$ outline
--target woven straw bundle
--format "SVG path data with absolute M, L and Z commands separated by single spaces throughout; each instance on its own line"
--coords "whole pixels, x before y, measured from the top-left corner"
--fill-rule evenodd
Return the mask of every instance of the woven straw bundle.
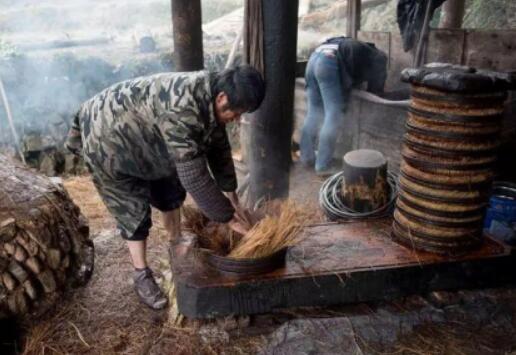
M 500 143 L 501 116 L 506 95 L 504 91 L 482 92 L 471 92 L 449 91 L 435 87 L 425 87 L 416 76 L 410 78 L 412 85 L 412 101 L 407 120 L 407 132 L 404 137 L 400 175 L 399 195 L 394 215 L 393 238 L 412 248 L 440 253 L 452 254 L 470 249 L 480 244 L 482 233 L 482 221 L 488 199 L 490 186 L 493 176 L 492 167 L 496 160 L 496 151 Z
M 197 210 L 191 207 L 184 207 L 183 212 L 185 228 L 198 236 L 199 244 L 201 248 L 207 249 L 218 255 L 246 259 L 255 259 L 269 256 L 284 248 L 298 243 L 302 229 L 309 217 L 303 208 L 294 202 L 287 200 L 282 202 L 274 201 L 267 203 L 260 209 L 252 213 L 252 219 L 258 222 L 243 236 L 234 232 L 225 224 L 212 223 Z

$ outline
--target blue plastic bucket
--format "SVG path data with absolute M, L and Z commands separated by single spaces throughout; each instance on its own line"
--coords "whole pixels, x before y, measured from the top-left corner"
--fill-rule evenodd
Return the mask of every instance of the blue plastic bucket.
M 516 229 L 516 184 L 508 182 L 494 182 L 493 187 L 492 194 L 489 201 L 489 204 L 484 221 L 484 228 L 492 235 L 497 238 L 511 243 L 516 242 L 515 227 Z

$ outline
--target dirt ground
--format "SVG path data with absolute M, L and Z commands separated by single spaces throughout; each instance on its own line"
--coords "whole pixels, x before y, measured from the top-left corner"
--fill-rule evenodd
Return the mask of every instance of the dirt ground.
M 261 334 L 267 327 L 259 331 L 251 330 L 258 335 L 244 335 L 237 327 L 228 331 L 223 329 L 234 328 L 233 321 L 193 322 L 185 321 L 181 328 L 167 323 L 167 310 L 157 312 L 149 309 L 139 303 L 133 290 L 131 281 L 132 269 L 125 244 L 115 234 L 115 222 L 106 209 L 95 189 L 89 176 L 78 176 L 65 179 L 64 184 L 71 197 L 89 221 L 91 233 L 95 246 L 95 269 L 92 279 L 86 287 L 72 291 L 57 307 L 56 313 L 27 326 L 23 344 L 25 354 L 61 353 L 121 354 L 166 353 L 174 354 L 255 353 L 263 342 Z M 153 270 L 163 279 L 159 272 L 168 269 L 168 261 L 165 232 L 158 211 L 153 211 L 153 226 L 148 242 L 148 259 Z M 297 195 L 297 199 L 317 214 L 316 201 L 307 196 L 316 196 L 316 192 L 309 194 L 305 192 Z M 317 178 L 303 174 L 292 182 L 295 187 Z M 199 331 L 203 328 L 208 335 L 199 336 Z M 227 340 L 231 334 L 231 343 Z M 302 189 L 293 188 L 294 192 Z
M 25 354 L 255 354 L 342 354 L 349 353 L 380 354 L 504 354 L 516 349 L 516 292 L 510 288 L 498 290 L 436 293 L 383 303 L 356 305 L 323 309 L 281 310 L 265 315 L 204 321 L 184 320 L 179 326 L 169 321 L 169 310 L 153 311 L 140 304 L 132 289 L 131 278 L 132 269 L 126 247 L 114 233 L 115 224 L 103 205 L 88 175 L 66 178 L 63 184 L 89 220 L 96 251 L 95 273 L 87 286 L 70 292 L 58 305 L 54 313 L 25 326 L 21 343 Z M 319 214 L 317 206 L 317 192 L 322 180 L 296 164 L 293 168 L 291 178 L 291 197 Z M 168 268 L 165 233 L 158 214 L 154 213 L 147 258 L 161 281 Z

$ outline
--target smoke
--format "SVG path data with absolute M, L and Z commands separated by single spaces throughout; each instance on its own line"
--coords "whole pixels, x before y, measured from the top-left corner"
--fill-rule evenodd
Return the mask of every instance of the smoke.
M 53 144 L 58 145 L 64 138 L 73 114 L 79 109 L 80 104 L 98 92 L 116 82 L 144 75 L 173 70 L 173 63 L 171 57 L 173 46 L 170 0 L 66 0 L 0 0 L 0 75 L 5 87 L 17 129 L 22 137 L 35 132 L 52 138 Z M 203 18 L 205 22 L 243 6 L 243 0 L 205 0 L 203 4 Z M 3 105 L 0 101 L 0 145 L 13 143 Z M 209 54 L 206 66 L 211 69 L 218 69 L 224 66 L 224 56 Z

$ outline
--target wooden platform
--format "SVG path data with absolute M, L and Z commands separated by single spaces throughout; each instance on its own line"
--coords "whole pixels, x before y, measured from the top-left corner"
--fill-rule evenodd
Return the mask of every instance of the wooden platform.
M 263 313 L 278 308 L 310 306 L 323 306 L 394 298 L 410 294 L 441 290 L 493 286 L 512 281 L 514 262 L 509 248 L 487 237 L 481 248 L 469 254 L 450 258 L 427 253 L 418 253 L 394 243 L 390 237 L 391 219 L 372 222 L 364 222 L 345 224 L 325 224 L 306 228 L 304 241 L 289 250 L 285 268 L 257 277 L 240 277 L 223 275 L 205 265 L 194 251 L 189 250 L 186 244 L 176 246 L 172 267 L 175 275 L 179 311 L 187 317 L 204 318 L 229 315 Z

